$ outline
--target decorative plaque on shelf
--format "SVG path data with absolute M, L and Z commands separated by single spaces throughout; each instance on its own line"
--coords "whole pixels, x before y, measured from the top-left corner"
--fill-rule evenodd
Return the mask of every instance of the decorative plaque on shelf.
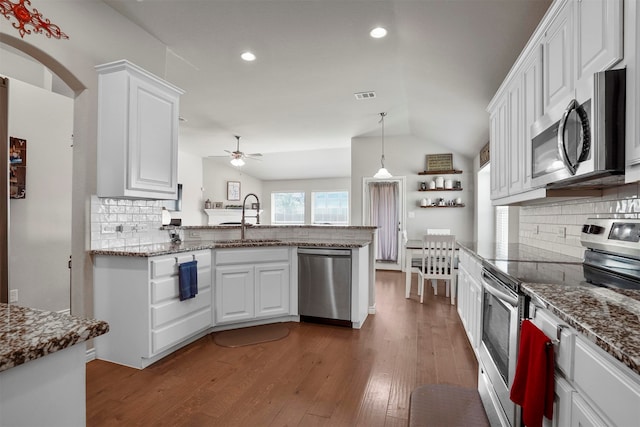
M 479 153 L 480 159 L 480 167 L 482 167 L 490 161 L 490 144 L 488 141 L 482 148 Z
M 446 171 L 453 170 L 452 153 L 446 154 L 434 154 L 426 155 L 426 171 Z

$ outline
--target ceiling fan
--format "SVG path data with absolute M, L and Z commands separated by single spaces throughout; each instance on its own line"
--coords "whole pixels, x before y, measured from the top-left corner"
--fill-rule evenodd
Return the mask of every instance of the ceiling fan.
M 258 158 L 263 156 L 259 153 L 245 154 L 244 152 L 240 151 L 239 146 L 240 136 L 235 135 L 237 142 L 236 151 L 223 150 L 230 154 L 231 160 L 231 165 L 238 167 L 245 165 L 245 159 L 261 160 Z

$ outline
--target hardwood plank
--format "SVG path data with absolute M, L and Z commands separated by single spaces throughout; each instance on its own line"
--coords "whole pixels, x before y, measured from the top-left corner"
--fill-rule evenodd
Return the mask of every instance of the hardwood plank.
M 416 279 L 412 277 L 412 293 L 409 299 L 404 298 L 404 273 L 379 270 L 376 285 L 377 301 L 376 314 L 370 316 L 360 330 L 304 323 L 289 323 L 290 333 L 284 340 L 237 348 L 226 348 L 216 345 L 210 334 L 143 370 L 137 370 L 98 360 L 87 363 L 87 425 L 91 427 L 116 426 L 257 426 L 406 426 L 410 392 L 420 384 L 446 382 L 471 387 L 477 387 L 477 362 L 459 320 L 456 309 L 444 295 L 444 285 L 439 283 L 439 296 L 434 296 L 431 286 L 426 286 L 424 304 L 418 301 Z

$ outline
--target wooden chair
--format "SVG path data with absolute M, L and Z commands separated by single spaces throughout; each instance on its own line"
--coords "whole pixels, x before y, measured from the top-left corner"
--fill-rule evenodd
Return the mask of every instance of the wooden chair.
M 434 291 L 434 295 L 437 295 L 437 280 L 446 280 L 446 297 L 451 296 L 451 304 L 455 304 L 456 288 L 455 249 L 455 235 L 432 235 L 428 234 L 423 236 L 422 243 L 422 251 L 418 273 L 418 293 L 420 296 L 420 302 L 423 303 L 424 295 L 424 281 L 430 278 Z

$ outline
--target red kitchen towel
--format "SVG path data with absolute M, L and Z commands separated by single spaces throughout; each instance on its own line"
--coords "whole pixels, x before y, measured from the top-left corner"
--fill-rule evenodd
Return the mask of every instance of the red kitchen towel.
M 530 321 L 524 320 L 522 324 L 519 351 L 514 379 L 510 394 L 511 400 L 522 407 L 523 420 L 526 427 L 538 427 L 542 425 L 543 416 L 549 419 L 553 417 L 554 385 L 554 349 L 550 339 Z

